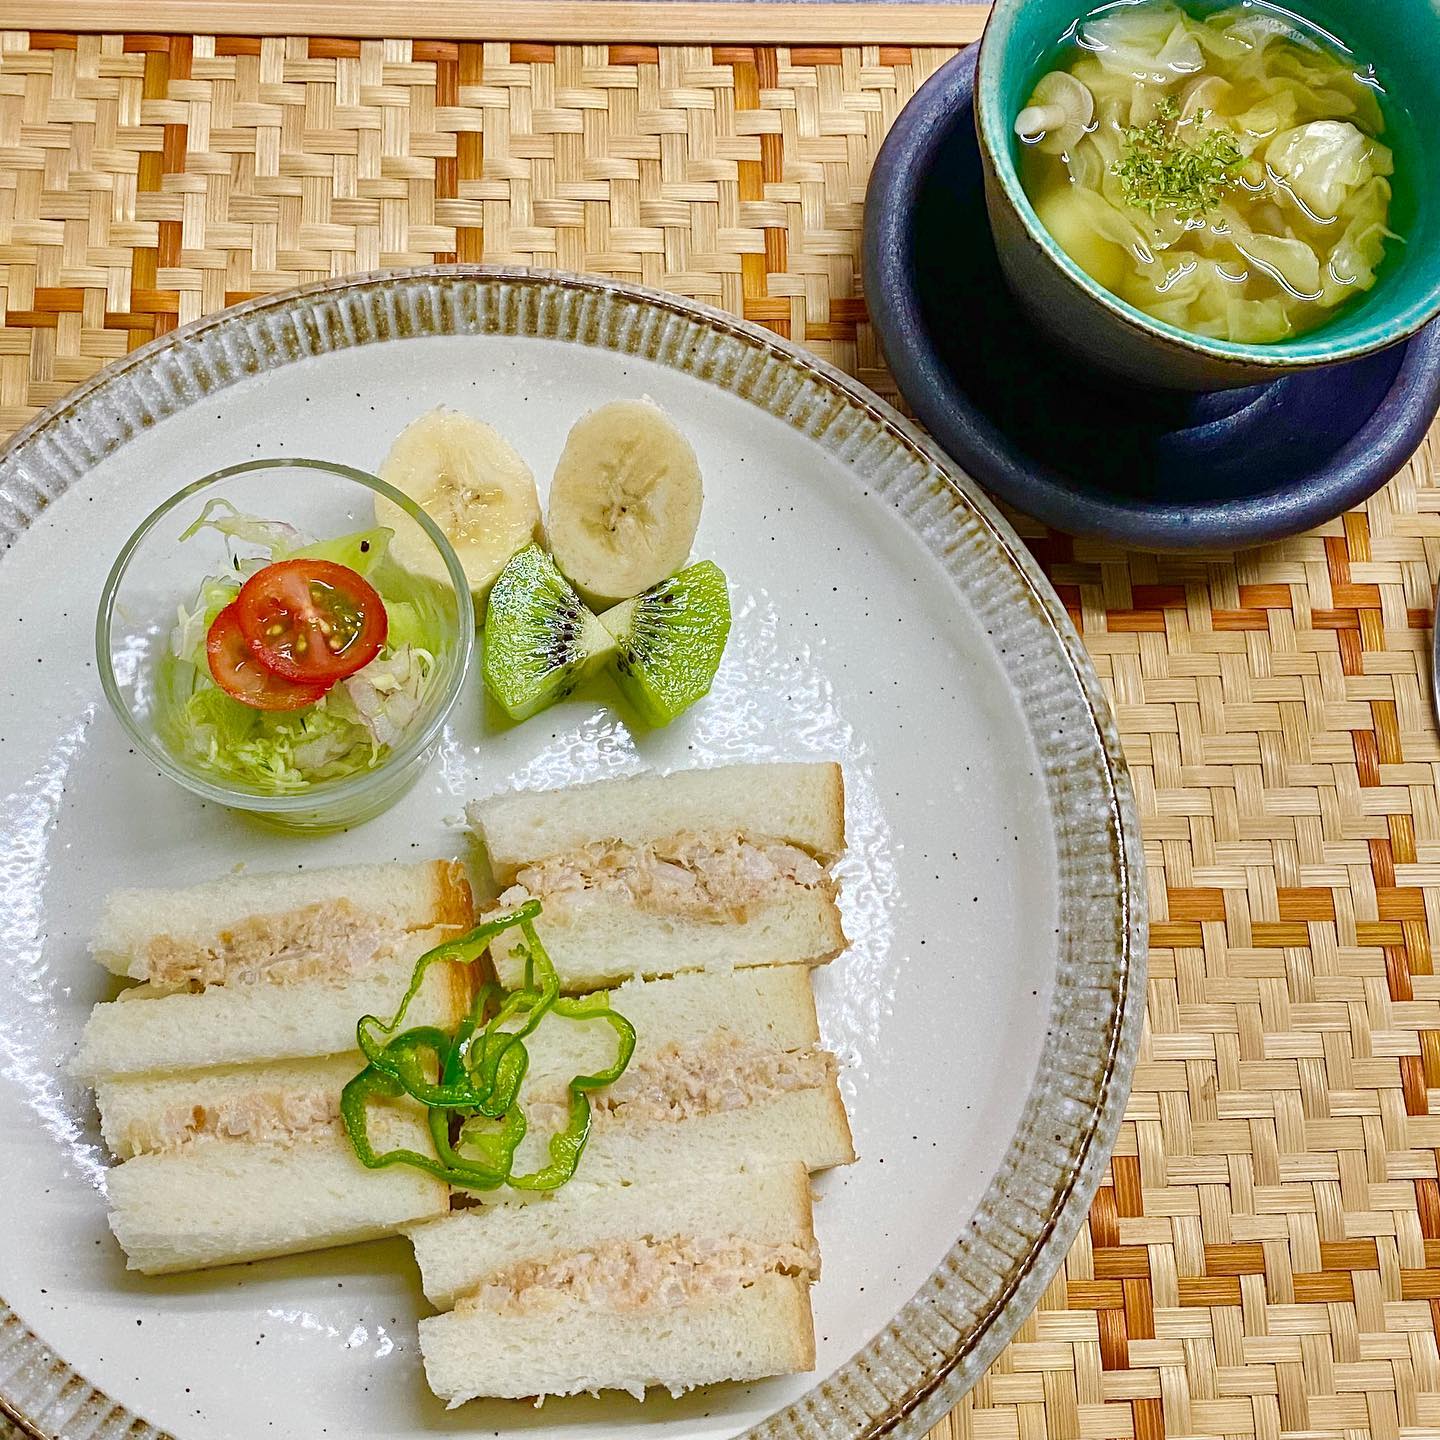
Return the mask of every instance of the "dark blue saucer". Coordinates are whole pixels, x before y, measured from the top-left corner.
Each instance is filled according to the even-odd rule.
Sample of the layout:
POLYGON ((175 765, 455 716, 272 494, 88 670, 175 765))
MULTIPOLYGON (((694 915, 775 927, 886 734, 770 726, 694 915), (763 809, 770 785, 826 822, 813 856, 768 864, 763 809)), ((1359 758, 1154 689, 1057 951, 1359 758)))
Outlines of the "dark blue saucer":
POLYGON ((1001 277, 985 207, 972 108, 977 47, 972 46, 932 75, 897 118, 872 171, 865 207, 864 278, 868 306, 899 388, 930 432, 977 482, 1015 507, 1069 533, 1100 535, 1145 548, 1240 548, 1308 529, 1360 503, 1400 469, 1420 444, 1440 405, 1440 320, 1409 342, 1365 358, 1248 388, 1200 395, 1141 390, 1087 371, 1054 348, 1024 317, 1001 277))

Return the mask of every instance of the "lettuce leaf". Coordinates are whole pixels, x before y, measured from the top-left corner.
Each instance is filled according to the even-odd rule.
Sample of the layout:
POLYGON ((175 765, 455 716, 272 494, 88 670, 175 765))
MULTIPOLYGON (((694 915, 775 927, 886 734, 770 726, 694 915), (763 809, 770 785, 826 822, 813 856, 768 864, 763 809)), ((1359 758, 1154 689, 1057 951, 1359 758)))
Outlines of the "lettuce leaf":
POLYGON ((368 578, 385 558, 394 532, 387 527, 377 527, 368 530, 352 532, 333 540, 304 545, 290 553, 286 559, 310 558, 331 561, 345 566, 368 578))

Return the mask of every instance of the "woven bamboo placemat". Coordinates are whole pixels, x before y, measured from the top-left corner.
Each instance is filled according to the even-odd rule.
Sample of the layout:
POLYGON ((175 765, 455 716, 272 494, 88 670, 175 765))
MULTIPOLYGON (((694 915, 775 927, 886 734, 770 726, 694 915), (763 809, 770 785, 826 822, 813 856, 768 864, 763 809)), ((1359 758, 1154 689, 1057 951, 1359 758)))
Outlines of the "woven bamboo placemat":
MULTIPOLYGON (((1405 472, 1365 507, 1311 535, 1247 554, 1157 559, 1019 524, 1076 618, 1120 719, 1146 828, 1152 922, 1148 1027, 1134 1091, 1110 1176, 1065 1267, 1003 1357, 935 1435, 946 1440, 1145 1440, 1196 1435, 1394 1440, 1440 1433, 1440 1120, 1440 992, 1429 937, 1440 932, 1440 745, 1427 701, 1431 579, 1440 569, 1440 488, 1435 435, 1405 472)), ((863 189, 877 147, 901 105, 950 52, 882 45, 847 48, 507 44, 8 32, 0 36, 0 427, 8 431, 104 364, 176 324, 256 294, 372 266, 480 258, 610 274, 698 297, 775 328, 894 398, 859 290, 857 263, 863 189)))

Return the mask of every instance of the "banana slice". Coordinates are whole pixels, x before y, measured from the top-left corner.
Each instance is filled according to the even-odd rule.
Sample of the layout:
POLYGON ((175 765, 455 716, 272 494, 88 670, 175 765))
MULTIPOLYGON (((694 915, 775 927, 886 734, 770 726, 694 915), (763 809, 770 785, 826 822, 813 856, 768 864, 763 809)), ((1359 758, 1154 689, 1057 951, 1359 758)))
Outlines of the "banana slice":
POLYGON ((583 416, 571 430, 552 482, 545 525, 550 548, 562 572, 593 604, 611 603, 637 595, 677 571, 688 557, 698 525, 703 495, 699 467, 689 443, 659 407, 645 400, 611 402, 583 416))
MULTIPOLYGON (((477 599, 481 601, 512 556, 535 538, 541 514, 534 478, 523 460, 494 428, 459 412, 439 408, 417 418, 397 437, 379 471, 381 477, 416 501, 431 516, 453 546, 477 599)), ((421 527, 392 502, 377 496, 375 506, 376 523, 395 530, 391 552, 407 569, 438 579, 445 579, 444 565, 421 527)))

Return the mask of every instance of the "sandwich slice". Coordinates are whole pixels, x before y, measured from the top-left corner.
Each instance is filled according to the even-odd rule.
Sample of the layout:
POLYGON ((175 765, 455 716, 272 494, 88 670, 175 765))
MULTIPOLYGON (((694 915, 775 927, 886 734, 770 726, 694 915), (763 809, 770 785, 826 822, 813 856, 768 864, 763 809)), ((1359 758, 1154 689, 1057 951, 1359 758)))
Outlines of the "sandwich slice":
MULTIPOLYGON (((354 1050, 356 1022, 364 1013, 387 1017, 399 1006, 420 955, 474 925, 473 902, 463 868, 455 862, 439 861, 263 875, 235 875, 175 892, 126 890, 108 896, 91 950, 108 969, 141 981, 92 1011, 71 1068, 91 1083, 102 1077, 331 1054, 354 1050)), ((410 1024, 454 1025, 469 1005, 471 978, 468 965, 431 966, 409 1013, 410 1024)))
MULTIPOLYGON (((666 976, 689 970, 822 963, 838 954, 846 943, 830 867, 844 850, 844 795, 841 769, 834 762, 743 765, 603 781, 562 791, 508 794, 469 805, 468 816, 487 851, 505 909, 535 897, 544 905, 536 927, 566 990, 592 989, 634 976, 666 976)), ((490 946, 501 982, 516 986, 524 972, 523 939, 511 930, 490 946)))
MULTIPOLYGON (((438 1310, 452 1309, 463 1298, 490 1288, 503 1289, 514 1276, 579 1255, 587 1257, 609 1245, 657 1235, 730 1236, 773 1247, 793 1245, 807 1251, 806 1274, 818 1273, 808 1177, 803 1165, 792 1162, 746 1172, 719 1172, 698 1185, 689 1175, 628 1187, 599 1187, 578 1181, 503 1210, 480 1206, 458 1209, 443 1218, 408 1228, 426 1297, 438 1310)), ((631 1286, 636 1277, 628 1271, 616 1278, 631 1286)))
MULTIPOLYGON (((133 1270, 156 1275, 314 1250, 384 1236, 415 1222, 445 1215, 450 1206, 448 1185, 405 1165, 370 1171, 360 1163, 339 1121, 339 1090, 364 1062, 357 1056, 331 1058, 302 1076, 281 1067, 257 1066, 211 1076, 189 1075, 162 1083, 118 1082, 123 1086, 152 1084, 148 1096, 137 1090, 103 1099, 106 1133, 128 1158, 108 1172, 109 1223, 133 1270)), ((397 1103, 372 1107, 369 1132, 378 1149, 406 1146, 427 1151, 430 1138, 419 1106, 397 1103)))
POLYGON ((717 1175, 699 1186, 690 1177, 623 1189, 573 1185, 524 1206, 463 1212, 411 1231, 427 1295, 449 1312, 420 1321, 420 1342, 429 1384, 452 1407, 477 1396, 538 1397, 620 1389, 641 1397, 650 1386, 678 1392, 700 1385, 808 1370, 814 1363, 814 1333, 808 1291, 820 1268, 804 1167, 793 1164, 750 1173, 717 1175))
POLYGON ((221 1140, 293 1143, 334 1128, 339 1119, 340 1094, 345 1084, 363 1068, 365 1059, 356 1052, 264 1065, 222 1065, 206 1069, 124 1076, 98 1080, 94 1092, 102 1124, 102 1135, 112 1155, 123 1162, 144 1154, 169 1153, 203 1140, 221 1140))
MULTIPOLYGON (((807 971, 797 966, 766 970, 701 972, 650 981, 633 981, 608 992, 609 1004, 636 1027, 636 1046, 628 1068, 614 1084, 590 1093, 590 1134, 573 1183, 608 1186, 651 1185, 678 1174, 705 1175, 801 1163, 811 1172, 853 1162, 855 1155, 834 1056, 820 1047, 814 1000, 807 971)), ((616 1036, 606 1023, 551 1015, 526 1041, 531 1060, 519 1098, 529 1126, 515 1157, 515 1174, 526 1174, 546 1165, 548 1137, 567 1123, 569 1082, 574 1076, 603 1070, 614 1058, 616 1036)), ((513 1202, 517 1192, 505 1188, 475 1196, 481 1203, 513 1202)))
MULTIPOLYGON (((347 961, 337 960, 335 972, 287 981, 215 984, 200 990, 171 991, 145 984, 129 987, 116 1000, 95 1005, 84 1029, 71 1069, 90 1084, 104 1078, 247 1062, 280 1061, 352 1051, 356 1044, 356 1022, 367 1013, 386 1020, 395 1013, 412 979, 415 963, 426 951, 462 932, 460 927, 438 927, 432 930, 409 932, 387 941, 371 955, 367 969, 353 970, 347 961)), ((452 1028, 469 1008, 471 979, 468 966, 443 963, 429 966, 407 1012, 406 1024, 452 1028)))
POLYGON ((123 889, 108 895, 90 949, 99 963, 117 974, 158 987, 180 988, 261 981, 286 983, 318 973, 333 974, 340 965, 364 970, 385 943, 408 932, 473 924, 471 889, 459 862, 435 861, 416 864, 385 864, 255 875, 239 873, 179 890, 123 889))

